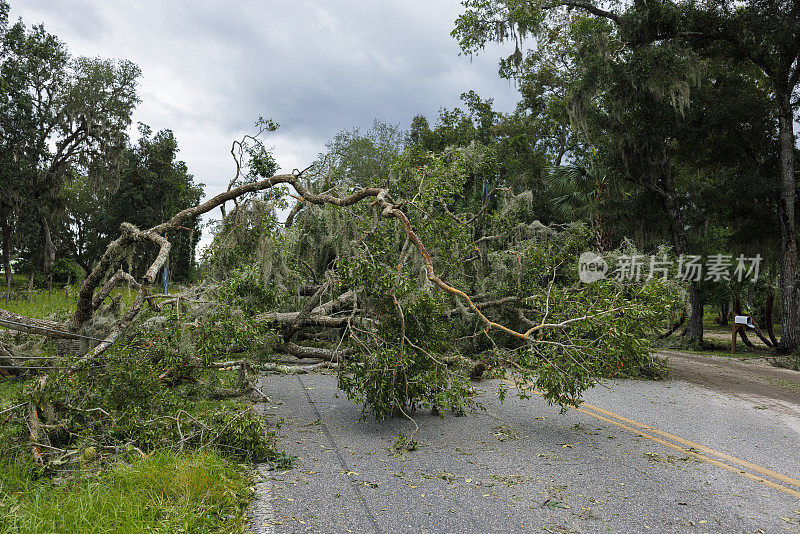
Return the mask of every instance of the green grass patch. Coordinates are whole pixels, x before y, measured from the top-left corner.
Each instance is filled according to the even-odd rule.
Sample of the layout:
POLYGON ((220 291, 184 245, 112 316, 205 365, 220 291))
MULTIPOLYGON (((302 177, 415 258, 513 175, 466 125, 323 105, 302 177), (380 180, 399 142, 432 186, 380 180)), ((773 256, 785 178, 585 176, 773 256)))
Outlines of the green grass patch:
POLYGON ((54 319, 59 320, 68 318, 74 311, 76 305, 78 288, 74 287, 70 291, 70 298, 66 297, 64 289, 54 290, 49 296, 47 291, 38 290, 31 293, 31 297, 29 301, 27 291, 18 294, 16 298, 12 298, 6 303, 4 299, 5 291, 0 292, 0 308, 21 315, 42 319, 54 319))
POLYGON ((246 531, 245 508, 251 496, 250 481, 247 468, 225 459, 212 449, 186 454, 159 452, 146 459, 120 461, 98 476, 84 471, 62 483, 46 478, 36 478, 36 469, 28 465, 0 463, 0 533, 108 533, 175 532, 198 533, 214 532, 237 533, 246 531))

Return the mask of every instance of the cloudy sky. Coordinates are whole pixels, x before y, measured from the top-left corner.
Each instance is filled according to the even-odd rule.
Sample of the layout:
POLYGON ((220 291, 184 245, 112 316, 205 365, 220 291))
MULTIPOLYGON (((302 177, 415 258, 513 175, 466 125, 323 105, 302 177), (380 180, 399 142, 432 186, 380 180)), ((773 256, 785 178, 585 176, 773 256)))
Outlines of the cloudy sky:
POLYGON ((44 23, 48 31, 61 37, 74 55, 126 58, 140 65, 143 73, 140 85, 141 102, 133 118, 156 129, 169 128, 175 132, 182 154, 196 180, 205 183, 207 196, 226 188, 233 168, 229 152, 231 140, 251 132, 258 115, 274 118, 282 127, 266 142, 274 146, 278 162, 284 170, 307 167, 337 131, 359 127, 367 130, 374 118, 406 128, 414 115, 421 113, 434 120, 440 107, 458 106, 460 93, 474 88, 483 98, 494 97, 497 110, 512 110, 516 97, 514 88, 497 76, 497 48, 472 60, 458 54, 458 46, 449 34, 460 9, 458 0, 243 0, 235 2, 195 0, 11 0, 12 20, 21 16, 27 24, 44 23))

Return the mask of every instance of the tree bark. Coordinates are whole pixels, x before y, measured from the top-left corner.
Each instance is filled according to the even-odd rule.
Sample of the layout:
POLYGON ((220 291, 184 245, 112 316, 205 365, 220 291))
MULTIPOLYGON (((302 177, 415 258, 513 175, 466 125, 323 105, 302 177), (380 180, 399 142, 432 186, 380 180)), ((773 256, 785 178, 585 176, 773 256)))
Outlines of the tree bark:
MULTIPOLYGON (((675 248, 677 253, 683 255, 690 253, 688 240, 682 212, 678 203, 674 185, 671 177, 667 175, 664 179, 664 190, 656 189, 662 198, 666 212, 670 221, 675 248)), ((690 313, 684 335, 699 344, 703 344, 703 316, 704 312, 701 291, 698 281, 691 281, 689 289, 690 313)))
POLYGON ((103 302, 110 294, 117 284, 123 281, 128 281, 128 287, 132 286, 138 290, 140 285, 135 279, 134 277, 120 268, 116 273, 109 278, 100 290, 93 296, 92 307, 95 311, 101 306, 103 302))
POLYGON ((13 275, 10 262, 11 244, 11 229, 8 220, 8 212, 5 210, 0 218, 0 223, 2 226, 3 263, 4 267, 6 283, 8 288, 13 282, 13 275))
POLYGON ((779 124, 781 191, 778 207, 779 224, 781 241, 780 274, 782 309, 782 335, 777 351, 784 353, 792 353, 800 344, 800 317, 798 310, 800 303, 798 292, 798 272, 797 243, 795 232, 795 198, 796 190, 795 181, 793 111, 790 103, 791 91, 787 94, 778 95, 779 105, 779 124))
POLYGON ((38 319, 20 315, 6 310, 0 309, 0 326, 17 331, 35 334, 45 334, 49 337, 67 339, 82 339, 67 328, 67 324, 44 319, 38 319))
POLYGON ((728 326, 728 317, 730 310, 730 301, 727 299, 720 304, 720 326, 728 326))
MULTIPOLYGON (((744 327, 738 329, 738 333, 745 345, 752 348, 754 346, 747 336, 744 327)), ((741 299, 737 296, 734 300, 734 315, 744 315, 741 303, 741 299)))
POLYGON ((690 314, 687 325, 686 336, 690 339, 702 344, 703 342, 703 319, 704 311, 702 303, 701 291, 698 282, 692 281, 689 288, 690 306, 690 314))
POLYGON ((764 326, 766 330, 773 347, 776 347, 779 343, 776 338, 773 327, 773 309, 775 297, 775 293, 772 289, 767 297, 764 308, 764 326))
POLYGON ((50 269, 55 261, 56 250, 52 238, 48 222, 46 217, 42 216, 40 221, 41 225, 43 250, 42 253, 42 263, 41 265, 43 273, 49 273, 50 269))

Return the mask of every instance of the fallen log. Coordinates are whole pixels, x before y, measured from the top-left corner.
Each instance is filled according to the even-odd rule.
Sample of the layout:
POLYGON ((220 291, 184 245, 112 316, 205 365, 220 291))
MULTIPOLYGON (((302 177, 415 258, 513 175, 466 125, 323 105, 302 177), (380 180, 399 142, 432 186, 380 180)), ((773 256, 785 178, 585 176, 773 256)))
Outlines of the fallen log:
POLYGON ((269 312, 257 315, 256 320, 260 322, 269 323, 274 323, 280 325, 314 326, 334 328, 346 327, 349 317, 334 317, 318 315, 309 315, 301 319, 300 312, 269 312))
POLYGON ((37 319, 17 314, 6 310, 0 309, 0 326, 13 330, 28 333, 44 335, 48 337, 66 339, 82 339, 79 335, 69 330, 66 324, 58 322, 42 319, 37 319))
POLYGON ((339 350, 323 348, 298 345, 294 343, 289 342, 275 346, 275 352, 284 352, 300 358, 316 358, 328 361, 336 361, 347 356, 355 353, 354 349, 348 348, 339 350))

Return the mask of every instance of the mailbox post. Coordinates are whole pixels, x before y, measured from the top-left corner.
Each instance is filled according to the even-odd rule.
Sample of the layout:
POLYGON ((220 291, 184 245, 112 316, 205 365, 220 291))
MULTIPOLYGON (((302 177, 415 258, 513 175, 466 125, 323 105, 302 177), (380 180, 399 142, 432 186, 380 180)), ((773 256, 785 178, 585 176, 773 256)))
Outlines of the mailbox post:
POLYGON ((754 328, 754 324, 751 317, 742 315, 735 315, 732 328, 731 349, 731 354, 734 354, 736 349, 736 338, 740 331, 748 327, 750 328, 754 328))

